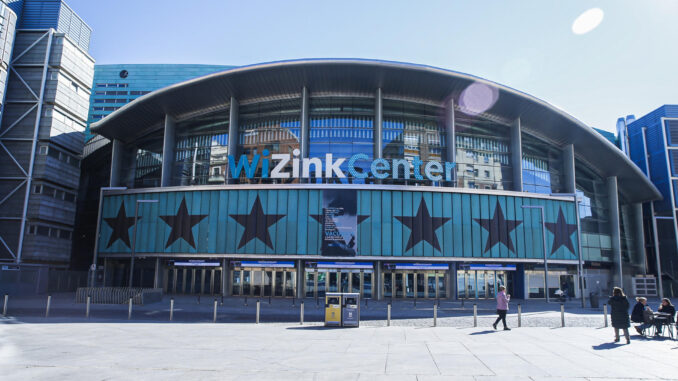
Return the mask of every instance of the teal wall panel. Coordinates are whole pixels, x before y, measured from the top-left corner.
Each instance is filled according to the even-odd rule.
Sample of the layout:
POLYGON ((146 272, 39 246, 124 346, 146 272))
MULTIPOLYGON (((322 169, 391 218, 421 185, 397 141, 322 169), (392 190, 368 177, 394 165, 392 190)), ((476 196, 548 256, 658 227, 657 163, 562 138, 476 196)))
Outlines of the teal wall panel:
MULTIPOLYGON (((573 202, 506 195, 394 190, 357 190, 355 210, 357 214, 357 255, 365 256, 498 258, 525 258, 539 260, 543 258, 542 234, 546 231, 546 249, 550 259, 577 260, 577 237, 573 202), (546 228, 542 223, 539 209, 522 209, 523 204, 544 206, 546 228)), ((319 219, 323 212, 323 189, 262 189, 204 190, 176 191, 105 196, 103 204, 99 250, 104 253, 130 253, 130 245, 125 242, 126 235, 132 243, 134 228, 132 221, 136 199, 158 200, 158 203, 140 203, 136 253, 252 254, 321 255, 322 226, 319 219), (173 236, 172 219, 181 215, 183 201, 186 208, 187 218, 173 236), (126 221, 115 223, 124 202, 126 221)))

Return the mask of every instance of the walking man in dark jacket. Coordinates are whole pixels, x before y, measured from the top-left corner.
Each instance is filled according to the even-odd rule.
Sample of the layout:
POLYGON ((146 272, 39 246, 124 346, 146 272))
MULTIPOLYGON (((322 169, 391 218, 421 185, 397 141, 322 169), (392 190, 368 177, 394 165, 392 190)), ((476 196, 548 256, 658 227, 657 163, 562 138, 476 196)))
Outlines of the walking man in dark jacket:
POLYGON ((619 331, 622 328, 627 344, 630 344, 630 340, 628 328, 630 327, 629 312, 628 314, 629 307, 629 303, 621 288, 615 287, 613 290, 613 296, 608 301, 608 303, 611 307, 611 320, 615 333, 615 342, 620 342, 619 331))

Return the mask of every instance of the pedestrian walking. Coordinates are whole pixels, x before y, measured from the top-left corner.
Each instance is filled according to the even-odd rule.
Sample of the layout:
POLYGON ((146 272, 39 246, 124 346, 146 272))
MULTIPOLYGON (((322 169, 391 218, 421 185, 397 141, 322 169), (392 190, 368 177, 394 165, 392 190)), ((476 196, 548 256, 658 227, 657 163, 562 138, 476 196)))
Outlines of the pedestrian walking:
POLYGON ((499 291, 497 295, 497 311, 498 317, 494 323, 492 328, 497 329, 497 324, 501 321, 503 324, 504 330, 510 330, 506 323, 506 315, 508 310, 508 306, 510 299, 510 295, 507 296, 505 286, 501 285, 499 287, 499 291))
POLYGON ((615 343, 620 341, 619 332, 620 328, 623 331, 627 344, 630 344, 630 340, 628 328, 630 327, 629 310, 629 302, 624 294, 622 289, 618 287, 614 287, 612 297, 609 298, 608 303, 611 307, 611 320, 615 333, 615 343))

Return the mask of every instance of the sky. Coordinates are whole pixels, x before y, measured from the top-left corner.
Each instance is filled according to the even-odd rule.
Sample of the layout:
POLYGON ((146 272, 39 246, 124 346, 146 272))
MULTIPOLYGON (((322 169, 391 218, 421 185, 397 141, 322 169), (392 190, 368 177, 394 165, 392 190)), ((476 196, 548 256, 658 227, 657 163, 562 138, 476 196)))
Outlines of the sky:
POLYGON ((296 1, 154 0, 65 0, 93 29, 90 53, 98 64, 137 63, 183 63, 241 65, 300 58, 368 58, 425 64, 470 74, 506 85, 546 101, 593 127, 614 131, 618 117, 634 114, 639 117, 664 104, 678 104, 678 0, 547 1, 539 0, 484 1, 430 0, 411 1, 389 0, 296 1), (573 32, 573 24, 584 12, 596 8, 593 15, 603 19, 591 31, 581 34, 573 32))

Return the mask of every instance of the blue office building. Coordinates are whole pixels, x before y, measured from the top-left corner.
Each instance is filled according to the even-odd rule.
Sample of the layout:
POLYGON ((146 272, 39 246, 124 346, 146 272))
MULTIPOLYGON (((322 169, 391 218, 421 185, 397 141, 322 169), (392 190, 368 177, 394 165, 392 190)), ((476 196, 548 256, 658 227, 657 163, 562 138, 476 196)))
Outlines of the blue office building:
MULTIPOLYGON (((661 274, 662 279, 660 293, 669 296, 676 296, 678 292, 678 227, 676 217, 676 209, 678 205, 678 129, 678 105, 663 105, 650 113, 628 123, 626 133, 628 137, 629 155, 631 159, 653 183, 663 196, 663 200, 656 200, 644 205, 644 220, 646 236, 646 241, 652 250, 647 257, 650 264, 649 268, 661 274)), ((620 117, 620 122, 625 121, 620 117)))
POLYGON ((109 65, 95 65, 93 89, 90 100, 87 135, 85 140, 90 140, 93 136, 89 131, 89 124, 100 120, 112 112, 137 98, 155 90, 180 82, 232 68, 234 66, 216 65, 170 64, 111 64, 109 65))

